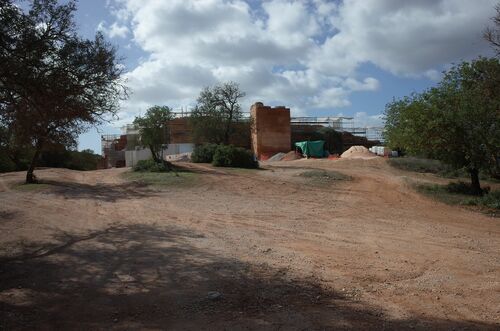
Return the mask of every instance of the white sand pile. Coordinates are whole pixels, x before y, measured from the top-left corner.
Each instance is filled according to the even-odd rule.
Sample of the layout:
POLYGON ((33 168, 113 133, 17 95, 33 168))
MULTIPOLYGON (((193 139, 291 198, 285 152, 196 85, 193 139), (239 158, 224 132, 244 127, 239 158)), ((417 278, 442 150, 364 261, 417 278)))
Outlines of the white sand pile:
POLYGON ((286 154, 281 152, 278 153, 269 158, 267 161, 273 162, 274 161, 281 161, 286 154))
POLYGON ((354 159, 370 159, 375 158, 377 157, 366 148, 367 147, 361 146, 352 146, 352 147, 348 149, 348 150, 341 154, 341 158, 354 159))

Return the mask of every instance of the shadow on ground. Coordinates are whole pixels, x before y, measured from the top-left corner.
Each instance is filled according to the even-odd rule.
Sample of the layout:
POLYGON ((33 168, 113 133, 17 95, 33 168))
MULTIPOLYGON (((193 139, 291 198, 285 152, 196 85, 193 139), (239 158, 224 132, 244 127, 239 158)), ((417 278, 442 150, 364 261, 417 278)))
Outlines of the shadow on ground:
POLYGON ((40 182, 51 186, 49 193, 62 196, 66 199, 92 199, 107 202, 115 202, 121 200, 136 198, 143 198, 155 196, 158 193, 148 188, 147 185, 137 182, 131 182, 120 184, 100 184, 92 185, 80 183, 55 181, 53 180, 44 180, 40 182))
POLYGON ((285 271, 274 269, 265 265, 253 265, 236 260, 216 256, 198 248, 206 240, 203 235, 171 227, 167 228, 147 225, 130 225, 110 228, 80 236, 59 233, 53 238, 60 244, 49 246, 33 243, 25 249, 31 253, 0 260, 0 329, 228 329, 308 330, 321 329, 427 329, 494 329, 496 326, 463 321, 450 321, 429 319, 391 320, 380 310, 364 306, 333 291, 322 288, 312 281, 290 278, 285 271), (209 291, 218 291, 222 297, 208 298, 209 291))

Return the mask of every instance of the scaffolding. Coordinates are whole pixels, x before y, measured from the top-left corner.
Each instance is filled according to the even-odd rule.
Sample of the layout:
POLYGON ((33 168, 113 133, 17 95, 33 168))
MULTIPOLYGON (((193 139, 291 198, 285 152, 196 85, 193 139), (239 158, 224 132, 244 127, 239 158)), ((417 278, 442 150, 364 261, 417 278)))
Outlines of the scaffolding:
POLYGON ((125 151, 127 142, 126 135, 114 134, 107 134, 105 135, 101 135, 101 150, 106 164, 105 165, 106 168, 117 167, 125 167, 125 151))
POLYGON ((318 125, 332 128, 337 131, 350 133, 356 136, 364 137, 370 140, 377 140, 383 143, 384 139, 383 137, 384 127, 355 126, 354 117, 336 116, 328 116, 326 117, 291 117, 291 125, 318 125))

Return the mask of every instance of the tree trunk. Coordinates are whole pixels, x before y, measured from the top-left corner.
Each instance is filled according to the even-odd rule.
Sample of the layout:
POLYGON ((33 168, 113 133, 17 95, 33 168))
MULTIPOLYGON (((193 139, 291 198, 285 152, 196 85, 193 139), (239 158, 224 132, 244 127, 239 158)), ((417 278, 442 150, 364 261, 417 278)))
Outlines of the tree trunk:
POLYGON ((469 172, 471 177, 471 181, 472 193, 475 195, 482 195, 483 192, 480 186, 479 177, 479 172, 477 169, 473 168, 474 169, 470 169, 469 172))
POLYGON ((34 174, 34 170, 38 161, 43 145, 43 144, 42 140, 39 140, 36 145, 36 147, 35 152, 29 167, 27 171, 26 179, 25 183, 27 184, 34 183, 38 183, 34 174))
POLYGON ((154 147, 150 145, 149 147, 152 155, 153 160, 157 163, 161 163, 161 161, 156 150, 153 148, 154 147))

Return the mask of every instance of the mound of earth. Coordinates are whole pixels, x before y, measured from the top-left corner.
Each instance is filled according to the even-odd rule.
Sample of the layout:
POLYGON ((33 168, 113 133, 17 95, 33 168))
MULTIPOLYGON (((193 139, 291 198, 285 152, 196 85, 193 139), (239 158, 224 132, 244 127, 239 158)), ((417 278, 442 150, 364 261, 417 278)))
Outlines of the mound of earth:
POLYGON ((302 158, 302 156, 294 151, 289 151, 291 152, 286 153, 282 159, 284 161, 290 161, 300 159, 302 158))
POLYGON ((367 149, 366 147, 362 146, 353 146, 347 150, 343 153, 341 154, 341 158, 356 159, 356 158, 367 159, 375 158, 376 156, 367 149))
POLYGON ((273 162, 274 161, 281 161, 286 154, 282 152, 280 152, 276 154, 269 158, 267 161, 273 162))

